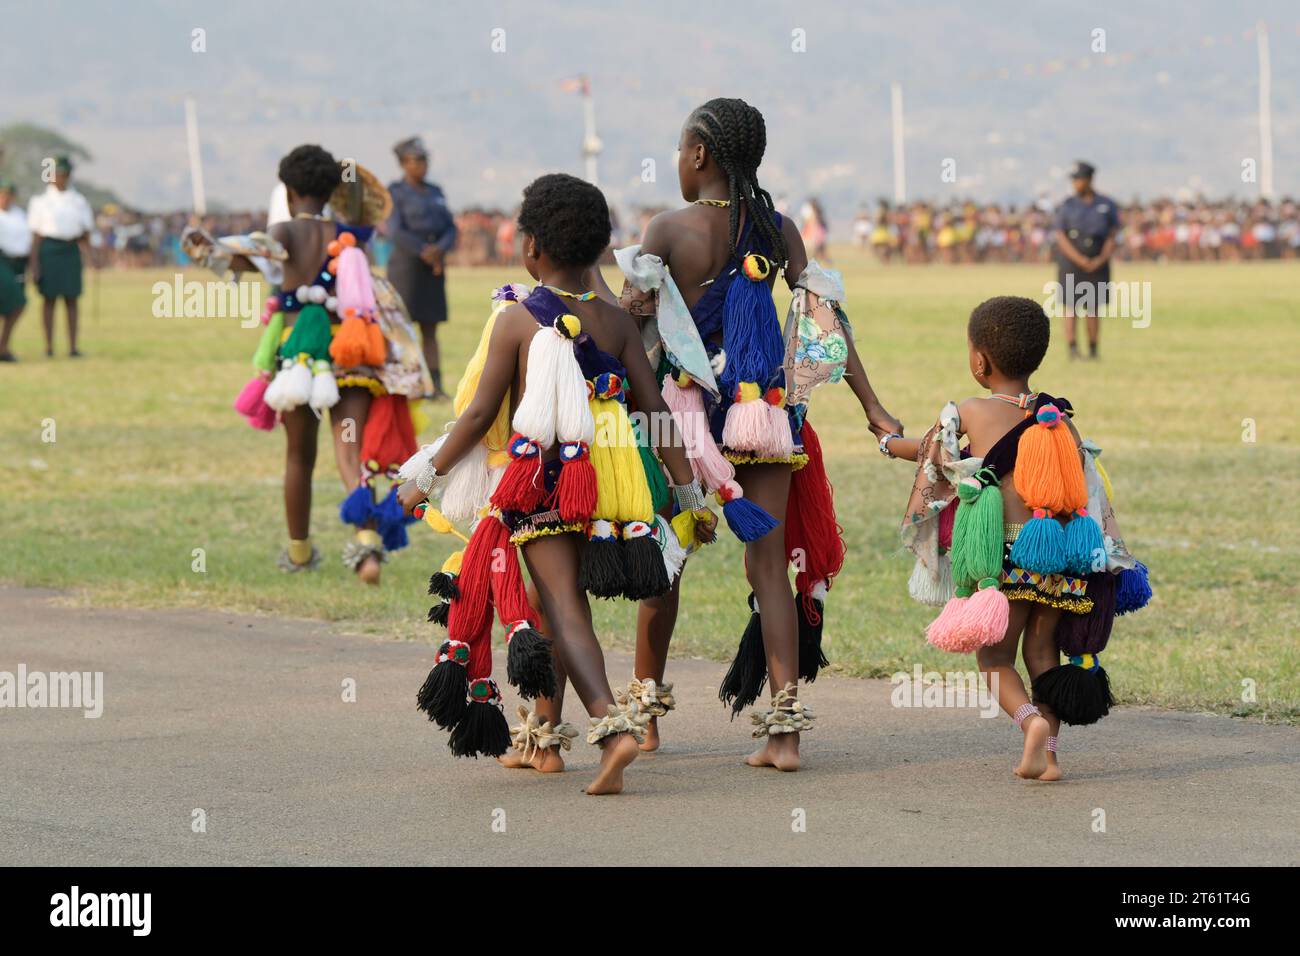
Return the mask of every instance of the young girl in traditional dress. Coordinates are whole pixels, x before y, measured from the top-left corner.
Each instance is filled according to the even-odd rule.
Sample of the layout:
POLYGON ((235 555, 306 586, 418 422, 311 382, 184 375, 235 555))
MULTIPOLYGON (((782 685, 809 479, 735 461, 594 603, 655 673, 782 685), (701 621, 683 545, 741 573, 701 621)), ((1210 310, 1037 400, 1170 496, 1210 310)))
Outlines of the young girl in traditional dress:
POLYGON ((346 170, 326 151, 317 145, 302 145, 283 157, 279 169, 293 219, 273 225, 269 233, 220 240, 190 231, 184 239, 190 256, 220 272, 259 269, 276 286, 263 311, 263 334, 252 362, 257 372, 234 403, 252 426, 268 430, 282 422, 287 437, 284 495, 289 541, 278 562, 286 573, 315 568, 321 557, 309 538, 312 483, 321 413, 329 410, 338 472, 348 494, 340 510, 342 519, 357 529, 343 551, 343 563, 369 583, 378 583, 382 560, 407 543, 407 518, 396 501, 395 484, 386 497, 376 495, 378 482, 395 477, 397 468, 417 447, 408 402, 426 393, 430 384, 413 330, 398 296, 384 280, 372 275, 363 247, 388 210, 388 194, 371 173, 352 163, 346 170))
MULTIPOLYGON (((569 175, 543 175, 526 189, 519 217, 524 264, 539 286, 497 290, 495 309, 458 395, 459 418, 449 433, 403 466, 403 475, 415 474, 398 492, 403 505, 412 508, 436 492, 442 510, 427 509, 424 518, 441 531, 466 516, 476 521, 466 547, 435 575, 429 590, 445 599, 429 615, 449 631, 417 701, 430 719, 451 730, 449 745, 458 756, 502 755, 512 743, 497 685, 491 678, 491 617, 494 609, 507 634, 507 676, 524 698, 557 696, 551 641, 540 635, 540 616, 529 604, 514 549, 521 550, 563 668, 591 717, 586 740, 602 747, 600 768, 587 794, 619 793, 650 716, 637 700, 613 693, 592 624, 587 594, 638 599, 666 592, 689 547, 711 538, 715 520, 707 508, 632 320, 587 287, 590 270, 609 243, 611 231, 607 202, 597 188, 569 175), (656 516, 643 454, 626 407, 628 391, 642 413, 659 419, 660 451, 672 478, 678 514, 671 522, 656 516)), ((567 746, 577 731, 524 709, 513 742, 525 754, 567 746)))
POLYGON ((916 479, 902 527, 903 542, 917 557, 909 589, 915 599, 944 608, 927 632, 931 644, 955 653, 974 653, 989 688, 1023 733, 1022 755, 1014 773, 1026 779, 1059 780, 1057 746, 1060 724, 1090 724, 1107 714, 1112 701, 1108 678, 1097 657, 1108 641, 1114 616, 1142 607, 1151 596, 1145 567, 1133 559, 1122 541, 1112 507, 1109 481, 1097 460, 1101 449, 1077 435, 1070 401, 1032 389, 1029 379, 1047 351, 1051 324, 1038 302, 1005 295, 985 301, 972 312, 967 328, 971 376, 991 394, 945 406, 936 425, 919 440, 888 434, 879 443, 885 455, 918 461, 916 479), (1032 685, 1032 701, 1014 665, 1019 642, 1032 685))
MULTIPOLYGON (((847 318, 840 307, 845 294, 837 276, 808 261, 797 225, 778 213, 757 178, 766 143, 765 121, 758 110, 739 99, 714 99, 692 112, 680 133, 678 175, 686 208, 654 217, 640 244, 615 254, 626 278, 622 302, 642 323, 643 336, 662 377, 663 394, 691 451, 691 464, 705 489, 716 493, 731 529, 746 543, 745 568, 752 589, 750 622, 720 694, 735 714, 754 701, 770 678, 772 707, 752 716, 761 747, 746 759, 751 766, 796 770, 799 765, 799 732, 811 725, 812 713, 798 701, 798 680, 813 680, 823 659, 820 644, 825 594, 845 555, 816 436, 804 416, 814 386, 846 377, 876 435, 902 430, 876 397, 854 344, 847 318), (783 334, 771 291, 780 271, 794 296, 783 334), (787 564, 794 558, 798 599, 792 599, 787 564)), ((662 686, 669 642, 677 616, 679 593, 676 583, 669 594, 643 602, 639 615, 634 688, 662 686)), ((645 747, 654 748, 659 740, 656 719, 645 747)))

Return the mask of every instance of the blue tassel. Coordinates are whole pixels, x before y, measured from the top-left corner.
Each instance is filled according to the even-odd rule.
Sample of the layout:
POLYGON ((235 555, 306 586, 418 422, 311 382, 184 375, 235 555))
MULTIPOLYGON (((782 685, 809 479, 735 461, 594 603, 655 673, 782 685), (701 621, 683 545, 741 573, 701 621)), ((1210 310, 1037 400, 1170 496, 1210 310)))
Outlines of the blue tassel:
POLYGON ((406 527, 413 519, 406 515, 397 497, 397 486, 393 485, 388 494, 380 504, 373 509, 373 516, 376 522, 376 529, 381 536, 385 549, 390 552, 402 549, 409 543, 406 527))
POLYGON ((778 522, 760 506, 742 497, 736 497, 723 504, 724 517, 728 525, 737 538, 746 543, 758 540, 776 528, 778 522))
POLYGON ((784 360, 784 343, 772 293, 765 281, 752 281, 739 270, 728 287, 724 304, 723 346, 726 356, 726 365, 721 376, 724 395, 731 397, 741 382, 753 382, 765 389, 784 360))
POLYGON ((1144 608, 1151 598, 1153 593, 1150 585, 1148 568, 1138 561, 1134 569, 1123 569, 1119 574, 1116 584, 1116 613, 1121 615, 1144 608))
POLYGON ((342 502, 340 508, 340 517, 343 523, 355 525, 359 527, 371 520, 374 505, 372 492, 370 487, 364 483, 357 486, 342 502))
POLYGON ((1062 573, 1066 566, 1065 531, 1054 517, 1036 517, 1025 523, 1012 547, 1010 558, 1014 565, 1025 570, 1041 574, 1062 573))
POLYGON ((1105 570, 1106 555, 1104 538, 1099 523, 1085 512, 1074 516, 1065 527, 1066 570, 1076 575, 1084 576, 1105 570))

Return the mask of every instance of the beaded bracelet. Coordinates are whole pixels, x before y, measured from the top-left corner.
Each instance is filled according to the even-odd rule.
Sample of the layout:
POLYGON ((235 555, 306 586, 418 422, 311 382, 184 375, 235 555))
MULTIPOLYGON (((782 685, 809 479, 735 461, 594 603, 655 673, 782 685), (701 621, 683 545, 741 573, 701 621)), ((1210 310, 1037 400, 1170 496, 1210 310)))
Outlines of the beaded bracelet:
POLYGON ((700 482, 696 479, 686 485, 674 485, 673 490, 677 504, 682 512, 700 510, 705 508, 705 498, 700 482))
POLYGON ((904 437, 900 434, 896 433, 891 433, 881 437, 878 444, 880 452, 887 457, 893 459, 897 457, 888 449, 888 443, 891 439, 904 437))

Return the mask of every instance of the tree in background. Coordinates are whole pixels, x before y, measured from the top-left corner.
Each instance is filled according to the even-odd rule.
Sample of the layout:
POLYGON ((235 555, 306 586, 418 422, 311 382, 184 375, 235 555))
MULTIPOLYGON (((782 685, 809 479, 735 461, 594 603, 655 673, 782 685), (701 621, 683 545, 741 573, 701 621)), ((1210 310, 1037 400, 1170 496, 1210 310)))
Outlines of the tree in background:
MULTIPOLYGON (((0 128, 0 178, 9 179, 16 184, 20 201, 25 205, 32 195, 44 190, 46 183, 41 179, 44 160, 67 154, 77 166, 93 157, 87 149, 56 132, 30 123, 21 122, 0 128)), ((76 186, 95 210, 109 203, 121 204, 112 191, 95 185, 78 176, 76 186)))

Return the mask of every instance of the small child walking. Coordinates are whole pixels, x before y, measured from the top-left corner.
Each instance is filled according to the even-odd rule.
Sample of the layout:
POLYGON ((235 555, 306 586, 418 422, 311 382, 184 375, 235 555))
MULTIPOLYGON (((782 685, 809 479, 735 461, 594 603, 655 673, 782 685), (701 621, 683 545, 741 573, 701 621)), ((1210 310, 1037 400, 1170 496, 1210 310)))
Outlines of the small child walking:
POLYGON ((1029 382, 1047 351, 1051 325, 1040 304, 1024 297, 1000 296, 981 303, 971 314, 967 329, 970 372, 988 395, 945 406, 937 423, 919 440, 889 434, 879 440, 882 453, 919 463, 901 532, 904 543, 917 557, 909 588, 914 599, 944 608, 926 631, 930 644, 955 653, 975 653, 988 687, 1023 734, 1022 756, 1014 771, 1021 778, 1054 781, 1063 776, 1056 756, 1061 724, 1086 725, 1104 717, 1113 703, 1108 677, 1099 660, 1116 615, 1143 607, 1151 595, 1145 567, 1134 560, 1121 538, 1113 510, 1109 480, 1097 460, 1101 450, 1076 432, 1071 402, 1034 389, 1029 382), (1015 667, 1018 646, 1032 685, 1027 690, 1015 667))

